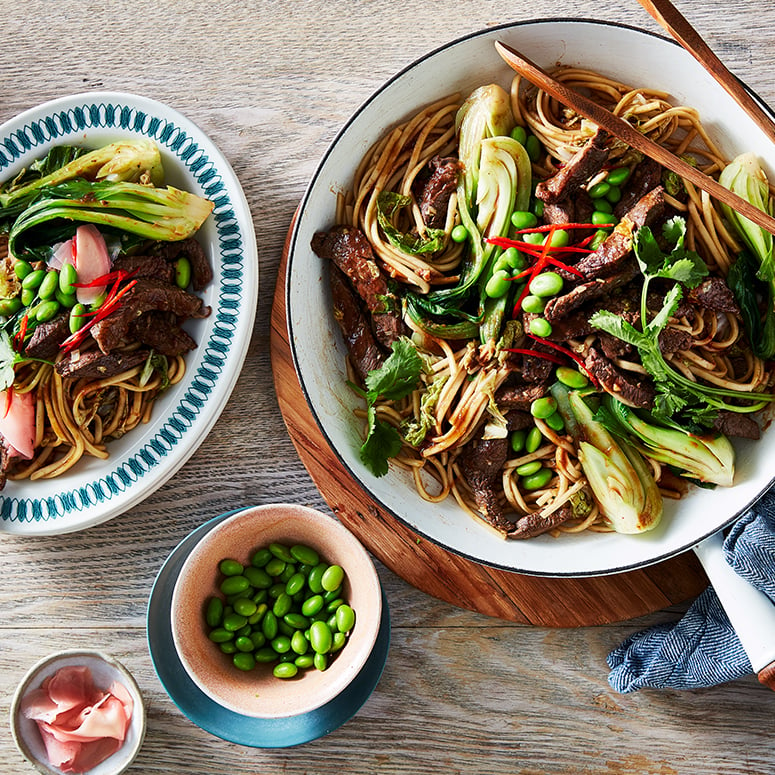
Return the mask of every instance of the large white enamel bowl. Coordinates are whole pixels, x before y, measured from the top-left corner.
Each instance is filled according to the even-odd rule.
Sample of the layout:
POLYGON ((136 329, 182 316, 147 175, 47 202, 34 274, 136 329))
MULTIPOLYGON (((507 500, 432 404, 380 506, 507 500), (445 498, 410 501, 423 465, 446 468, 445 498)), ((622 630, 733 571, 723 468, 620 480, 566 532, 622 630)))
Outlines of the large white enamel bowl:
POLYGON ((665 517, 657 530, 639 537, 616 534, 566 535, 558 539, 546 536, 524 541, 505 541, 464 513, 451 498, 436 506, 419 498, 407 474, 393 467, 383 479, 372 476, 359 461, 361 423, 352 415, 359 402, 345 387, 344 346, 333 318, 324 263, 309 248, 313 234, 334 224, 335 192, 346 189, 364 152, 390 127, 437 98, 458 91, 464 95, 480 84, 495 81, 508 88, 512 73, 496 53, 492 43, 503 40, 545 68, 558 63, 590 67, 633 85, 648 86, 669 92, 675 101, 696 107, 715 142, 729 158, 744 150, 758 154, 771 177, 775 169, 775 150, 762 133, 688 53, 668 40, 633 28, 587 20, 548 20, 501 26, 467 36, 428 54, 391 79, 355 113, 328 149, 305 194, 291 237, 286 288, 289 332, 295 366, 309 405, 324 435, 355 479, 386 509, 423 536, 459 554, 494 567, 538 575, 577 576, 613 573, 650 564, 687 550, 734 519, 766 489, 775 475, 775 433, 768 431, 760 442, 737 443, 737 479, 734 488, 697 489, 679 503, 667 502, 665 517))
POLYGON ((166 183, 211 199, 216 205, 197 236, 211 260, 215 278, 200 295, 213 310, 208 318, 187 322, 185 326, 199 346, 186 356, 187 370, 183 380, 158 397, 151 421, 109 444, 109 459, 83 458, 67 473, 53 480, 9 481, 0 494, 0 533, 47 535, 76 531, 99 524, 135 506, 175 474, 201 444, 226 404, 241 369, 252 333, 258 290, 258 255, 252 219, 242 188, 228 161, 200 128, 176 110, 152 99, 120 92, 92 92, 60 98, 31 109, 0 125, 0 180, 9 180, 33 160, 45 155, 52 146, 60 144, 80 145, 93 149, 124 138, 143 138, 155 142, 161 151, 166 183))

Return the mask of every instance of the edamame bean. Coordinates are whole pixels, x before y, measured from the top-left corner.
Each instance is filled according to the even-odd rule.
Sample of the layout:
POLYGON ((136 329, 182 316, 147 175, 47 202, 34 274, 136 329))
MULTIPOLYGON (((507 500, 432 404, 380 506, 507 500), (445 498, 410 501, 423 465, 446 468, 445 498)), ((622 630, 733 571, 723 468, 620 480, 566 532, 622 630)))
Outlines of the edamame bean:
POLYGON ((219 649, 222 653, 227 654, 232 654, 236 653, 237 649, 235 643, 231 641, 227 641, 219 644, 219 649))
POLYGON ((530 332, 536 336, 545 338, 551 335, 552 331, 552 326, 545 318, 536 318, 530 321, 529 328, 530 332))
POLYGON ((621 186, 628 178, 630 174, 630 169, 627 167, 618 167, 611 170, 606 177, 606 181, 613 186, 621 186))
POLYGON ((542 218, 544 211, 544 205, 543 201, 538 199, 534 199, 532 209, 535 214, 538 218, 542 218))
POLYGON ((539 274, 529 283, 529 290, 532 295, 540 297, 550 297, 559 294, 563 287, 564 283, 563 278, 557 273, 553 271, 547 271, 539 274))
POLYGON ((306 583, 306 578, 303 573, 297 571, 290 577, 286 583, 286 593, 291 596, 292 596, 302 590, 306 583))
POLYGON ((71 333, 77 332, 85 323, 87 319, 85 315, 86 309, 83 304, 78 303, 71 309, 69 319, 69 329, 71 333))
POLYGON ((302 614, 295 612, 290 612, 283 616, 283 621, 288 625, 295 630, 304 630, 308 628, 310 624, 310 620, 302 614))
POLYGON ((313 657, 313 663, 316 669, 322 672, 326 670, 328 666, 328 658, 326 654, 316 652, 313 657))
POLYGON ((616 223, 616 217, 611 213, 599 211, 594 211, 591 217, 591 222, 596 225, 612 225, 616 223))
POLYGON ((564 430, 564 421, 562 417, 558 411, 543 420, 553 431, 560 432, 564 430))
POLYGON ((248 624, 255 624, 250 622, 250 618, 257 612, 258 607, 256 603, 249 598, 241 598, 234 601, 233 606, 235 612, 243 616, 248 617, 248 624))
POLYGON ((277 618, 279 619, 285 616, 291 610, 292 604, 291 596, 284 592, 279 595, 274 604, 272 611, 277 618))
POLYGON ((337 608, 344 604, 345 602, 341 597, 337 597, 328 603, 326 607, 326 611, 330 613, 335 612, 337 608))
POLYGON ((269 551, 277 558, 287 563, 293 563, 294 559, 288 547, 278 542, 271 542, 268 547, 269 551))
POLYGON ((273 675, 278 678, 285 679, 293 678, 298 672, 298 668, 295 662, 285 662, 277 665, 273 668, 273 675))
POLYGON ((41 303, 36 306, 35 316, 36 320, 40 323, 46 322, 52 319, 59 311, 60 307, 59 302, 54 299, 41 302, 41 303))
POLYGON ((592 201, 593 207, 593 211, 597 211, 601 212, 612 213, 613 211, 613 205, 607 199, 603 198, 599 198, 592 201))
POLYGON ((542 245, 546 235, 542 232, 530 232, 525 234, 521 235, 521 240, 527 243, 538 246, 538 245, 542 245))
POLYGON ((347 637, 344 632, 339 631, 334 633, 333 632, 331 653, 334 653, 338 651, 345 645, 347 637))
POLYGON ((542 314, 546 305, 546 300, 537 296, 529 294, 524 297, 521 303, 522 310, 529 313, 538 314, 542 314))
POLYGON ((64 264, 60 270, 58 278, 58 283, 60 291, 66 295, 71 295, 75 294, 76 290, 73 286, 77 281, 77 272, 75 268, 72 264, 64 264))
POLYGON ((321 593, 323 589, 321 582, 322 575, 326 570, 328 566, 324 563, 319 563, 310 572, 307 581, 309 589, 314 593, 321 593))
POLYGON ((59 286, 59 274, 54 270, 49 270, 46 273, 38 289, 38 294, 41 299, 47 300, 54 296, 55 293, 59 286))
POLYGON ((553 476, 553 471, 550 469, 542 467, 540 470, 530 476, 525 477, 520 481, 521 487, 525 490, 531 491, 545 487, 553 476))
POLYGON ((32 265, 26 261, 19 259, 14 263, 14 272, 16 276, 19 280, 24 280, 27 276, 33 272, 32 265))
POLYGON ((314 654, 304 654, 300 655, 294 660, 294 664, 298 667, 302 669, 307 669, 313 666, 314 662, 314 654))
POLYGON ((253 652, 255 648, 253 643, 249 637, 245 635, 235 638, 234 644, 237 650, 241 652, 253 652))
POLYGON ((246 672, 251 670, 255 667, 256 661, 254 655, 251 653, 236 652, 232 659, 234 666, 238 669, 246 672))
POLYGON ((525 442, 525 451, 530 454, 536 451, 540 447, 543 440, 543 436, 540 430, 536 425, 528 431, 525 442))
POLYGON ((466 241, 469 235, 468 229, 462 224, 457 224, 452 230, 450 234, 452 241, 457 243, 461 243, 466 241))
POLYGON ((606 196, 612 186, 607 181, 603 180, 589 188, 588 191, 589 196, 593 199, 601 198, 606 196))
POLYGON ((489 298, 499 298, 505 295, 508 291, 510 287, 509 274, 506 270, 498 270, 489 279, 485 286, 485 292, 489 298))
POLYGON ((272 557, 271 552, 266 548, 261 548, 255 552, 251 558, 251 565, 258 568, 264 568, 272 557))
POLYGON ((542 463, 538 460, 534 460, 516 467, 515 471, 518 476, 526 477, 536 473, 542 468, 542 463))
POLYGON ((270 641, 276 637, 278 633, 278 624, 277 619, 273 611, 268 610, 264 616, 261 623, 261 629, 266 638, 270 641))
POLYGON ((607 238, 610 234, 604 229, 598 229, 595 233, 593 238, 589 246, 592 251, 597 250, 607 238))
POLYGON ((313 616, 320 612, 324 605, 324 600, 322 595, 318 594, 310 597, 302 603, 301 612, 304 616, 313 616))
POLYGON ((530 409, 532 416, 542 420, 548 417, 556 411, 557 407, 557 401, 551 396, 545 396, 532 402, 530 409))
POLYGON ((321 579, 321 585, 325 591, 330 592, 338 589, 341 585, 344 579, 344 569, 340 566, 335 564, 328 567, 321 579))
POLYGON ((618 203, 621 199, 622 193, 620 188, 612 185, 608 192, 606 193, 605 198, 608 202, 614 204, 618 203))
POLYGON ((247 617, 241 615, 235 612, 227 614, 223 617, 223 627, 230 632, 235 632, 243 627, 247 624, 247 617))
POLYGON ((568 231, 563 229, 557 229, 546 234, 541 244, 548 244, 552 247, 564 247, 569 244, 570 236, 568 231))
POLYGON ((527 139, 527 133, 526 129, 522 126, 516 125, 510 134, 511 138, 515 140, 524 146, 527 139))
POLYGON ((222 581, 219 588, 224 595, 234 595, 247 590, 250 584, 247 578, 243 575, 236 576, 230 576, 222 581))
POLYGON ((302 630, 297 630, 291 638, 291 648, 295 654, 302 655, 308 652, 309 645, 307 639, 305 638, 302 630))
POLYGON ((208 636, 210 640, 216 643, 221 643, 232 640, 234 637, 234 633, 222 627, 211 630, 208 636))
POLYGON ((525 445, 526 434, 526 430, 518 430, 511 433, 510 438, 510 445, 513 452, 517 453, 521 452, 525 445))
POLYGON ((181 257, 174 263, 175 273, 175 283, 179 288, 184 290, 188 288, 191 282, 192 272, 192 268, 189 259, 185 257, 181 257))
POLYGON ((249 637, 255 649, 259 649, 263 647, 266 642, 266 638, 262 631, 253 631, 249 637))
POLYGON ((289 551, 293 559, 307 566, 316 566, 320 561, 319 556, 317 551, 310 547, 302 544, 296 544, 291 546, 289 551))
POLYGON ((273 577, 280 576, 285 569, 286 565, 285 561, 275 556, 273 556, 267 563, 264 568, 269 575, 273 577))
POLYGON ((332 634, 331 629, 325 621, 315 621, 310 626, 310 644, 313 650, 319 654, 326 654, 330 650, 332 643, 332 634))
POLYGON ((55 297, 62 307, 69 309, 73 308, 77 302, 77 298, 75 294, 70 295, 62 293, 60 289, 55 290, 55 297))
POLYGON ((38 270, 34 270, 27 274, 22 281, 22 288, 29 290, 37 290, 43 282, 47 271, 39 268, 38 270))
POLYGON ((355 611, 347 604, 343 604, 336 608, 335 616, 336 620, 336 627, 340 633, 347 633, 352 629, 355 623, 355 611))
POLYGON ((558 366, 555 373, 557 379, 563 384, 572 389, 580 389, 588 386, 588 378, 576 369, 564 366, 558 366))
POLYGON ((277 653, 269 646, 265 646, 258 649, 254 652, 254 657, 256 662, 263 663, 274 662, 277 658, 277 653))
POLYGON ((278 578, 282 582, 287 583, 290 579, 296 572, 296 568, 295 563, 287 563, 283 571, 278 578))
POLYGON ((270 588, 273 583, 271 578, 267 572, 262 568, 258 568, 253 566, 244 567, 243 574, 249 581, 252 586, 257 589, 264 590, 270 588))
POLYGON ((527 211, 514 211, 511 216, 511 222, 514 228, 518 230, 533 228, 537 225, 538 219, 534 213, 527 211))
POLYGON ((275 651, 279 654, 287 653, 291 648, 291 641, 289 637, 285 635, 279 635, 270 641, 270 644, 275 651))
POLYGON ((206 623, 211 627, 216 628, 221 622, 224 611, 222 599, 216 596, 212 596, 208 601, 205 615, 206 623))
POLYGON ((526 140, 523 144, 531 162, 537 162, 541 153, 541 146, 539 140, 535 135, 531 134, 527 136, 526 140))
POLYGON ((35 299, 37 294, 35 289, 27 289, 23 288, 21 291, 20 297, 23 306, 28 307, 32 304, 35 299))
POLYGON ((220 572, 227 576, 235 576, 243 574, 244 568, 242 564, 234 559, 226 558, 219 563, 219 568, 220 572))
POLYGON ((19 311, 23 305, 20 297, 16 296, 17 297, 0 299, 0 316, 9 317, 19 311))

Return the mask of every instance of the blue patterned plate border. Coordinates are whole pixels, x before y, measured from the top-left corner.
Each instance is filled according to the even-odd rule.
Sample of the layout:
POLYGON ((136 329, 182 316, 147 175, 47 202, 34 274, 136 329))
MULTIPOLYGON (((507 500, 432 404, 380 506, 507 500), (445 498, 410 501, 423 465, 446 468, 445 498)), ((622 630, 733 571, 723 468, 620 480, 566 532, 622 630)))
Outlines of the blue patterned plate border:
POLYGON ((54 480, 9 481, 0 496, 0 533, 51 535, 79 530, 106 521, 140 502, 165 482, 186 462, 209 432, 226 403, 242 367, 252 332, 258 293, 258 257, 252 218, 243 190, 231 166, 208 137, 196 125, 175 110, 154 100, 122 92, 92 92, 60 98, 24 112, 0 126, 0 180, 6 180, 58 143, 79 144, 92 148, 123 138, 142 137, 153 141, 160 147, 167 182, 213 200, 215 207, 199 236, 213 263, 214 280, 202 295, 213 313, 190 329, 199 347, 188 356, 186 377, 158 401, 152 421, 110 444, 108 460, 82 459, 70 472, 54 480))

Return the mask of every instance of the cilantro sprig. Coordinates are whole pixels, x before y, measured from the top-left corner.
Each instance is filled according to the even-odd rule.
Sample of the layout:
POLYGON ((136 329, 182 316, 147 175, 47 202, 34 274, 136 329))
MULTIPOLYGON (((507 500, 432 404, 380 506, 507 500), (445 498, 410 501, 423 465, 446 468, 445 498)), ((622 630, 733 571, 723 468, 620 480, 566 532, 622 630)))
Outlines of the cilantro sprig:
POLYGON ((740 413, 756 411, 775 399, 774 395, 739 391, 701 384, 688 379, 670 366, 664 358, 659 345, 659 335, 676 311, 683 294, 682 286, 695 288, 709 272, 705 263, 695 252, 687 249, 684 244, 686 224, 683 218, 676 216, 668 221, 663 228, 663 236, 672 249, 667 255, 663 252, 651 230, 644 226, 637 231, 634 244, 635 255, 644 278, 641 299, 641 331, 613 312, 602 310, 594 314, 589 321, 592 325, 637 348, 643 365, 654 380, 657 392, 653 413, 656 417, 667 418, 683 411, 697 422, 708 424, 715 415, 715 410, 723 409, 740 413), (647 301, 649 285, 653 279, 673 280, 676 284, 665 294, 662 308, 649 320, 647 301), (745 400, 745 405, 728 403, 725 398, 745 400))
POLYGON ((7 332, 3 331, 0 334, 0 392, 5 390, 13 384, 16 365, 26 360, 23 356, 14 350, 11 338, 7 332))
POLYGON ((394 343, 391 354, 380 368, 370 371, 365 380, 365 391, 355 386, 351 386, 364 397, 367 403, 368 434, 360 450, 360 458, 369 471, 379 478, 388 472, 388 460, 399 453, 403 442, 401 435, 396 428, 378 417, 375 405, 378 400, 399 400, 410 394, 417 386, 423 366, 422 360, 415 347, 409 339, 401 338, 394 343))

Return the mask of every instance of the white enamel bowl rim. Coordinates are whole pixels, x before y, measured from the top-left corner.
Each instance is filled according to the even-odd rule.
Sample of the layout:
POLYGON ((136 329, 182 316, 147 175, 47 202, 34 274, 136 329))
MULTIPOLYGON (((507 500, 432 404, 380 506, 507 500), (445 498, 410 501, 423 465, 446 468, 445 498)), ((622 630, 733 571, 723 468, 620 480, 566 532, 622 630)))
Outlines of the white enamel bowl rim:
POLYGON ((258 255, 252 218, 242 187, 228 161, 198 126, 174 109, 155 100, 124 92, 96 91, 61 97, 23 112, 0 126, 0 179, 7 180, 30 161, 45 154, 52 145, 66 143, 97 147, 122 138, 141 137, 154 140, 160 149, 168 183, 213 199, 216 207, 198 235, 213 263, 214 281, 200 294, 213 310, 207 319, 186 323, 199 346, 186 357, 187 371, 183 380, 158 399, 150 424, 139 426, 120 440, 109 443, 109 459, 84 458, 63 476, 53 480, 8 482, 0 497, 0 533, 51 535, 79 530, 102 523, 135 506, 174 475, 205 439, 227 402, 244 362, 252 333, 258 293, 258 255))
POLYGON ((330 311, 327 274, 309 246, 312 235, 334 223, 335 193, 349 186, 356 163, 384 131, 423 105, 458 90, 463 94, 492 79, 508 86, 512 73, 494 51, 493 41, 504 40, 544 67, 562 63, 584 65, 608 72, 625 81, 670 91, 676 100, 699 108, 710 134, 729 157, 748 149, 759 155, 771 178, 775 180, 775 151, 762 133, 688 53, 669 40, 633 27, 586 19, 548 19, 497 26, 460 38, 421 57, 384 84, 351 117, 326 151, 303 197, 290 237, 286 282, 287 323, 294 366, 309 407, 328 444, 351 475, 381 507, 423 537, 478 563, 521 573, 550 576, 588 576, 622 572, 656 563, 689 549, 730 522, 750 506, 773 481, 773 473, 766 465, 767 456, 775 454, 775 435, 767 431, 760 442, 734 442, 737 449, 737 474, 735 487, 696 491, 678 504, 667 502, 664 523, 653 532, 635 537, 612 534, 567 535, 557 539, 545 535, 525 541, 505 541, 459 509, 450 496, 444 504, 427 504, 416 494, 408 476, 394 467, 382 478, 373 477, 359 461, 360 428, 352 413, 359 401, 345 389, 344 347, 330 311))
POLYGON ((321 707, 342 693, 358 675, 374 649, 379 634, 382 612, 382 592, 378 574, 368 553, 353 533, 335 518, 310 507, 286 502, 252 507, 238 512, 219 523, 196 544, 184 562, 173 589, 170 610, 172 635, 177 654, 189 677, 204 694, 221 706, 245 716, 269 719, 297 717, 321 707), (309 545, 319 553, 322 561, 343 566, 346 576, 342 595, 355 611, 356 623, 345 645, 325 670, 300 671, 297 677, 284 681, 272 676, 270 666, 261 665, 246 674, 236 670, 208 638, 203 614, 208 598, 217 592, 219 562, 228 556, 246 564, 254 551, 273 542, 309 545))
POLYGON ((48 763, 43 742, 33 720, 25 718, 21 712, 21 702, 28 691, 39 686, 44 679, 66 666, 85 665, 90 668, 98 688, 107 689, 113 680, 120 681, 130 693, 134 704, 132 717, 125 741, 121 748, 97 766, 88 771, 87 775, 118 775, 126 770, 135 759, 143 743, 146 730, 146 711, 143 697, 135 678, 118 660, 101 651, 85 649, 68 649, 53 653, 40 660, 29 669, 15 690, 10 711, 12 735, 17 746, 26 759, 40 772, 46 775, 55 775, 62 771, 48 763))

